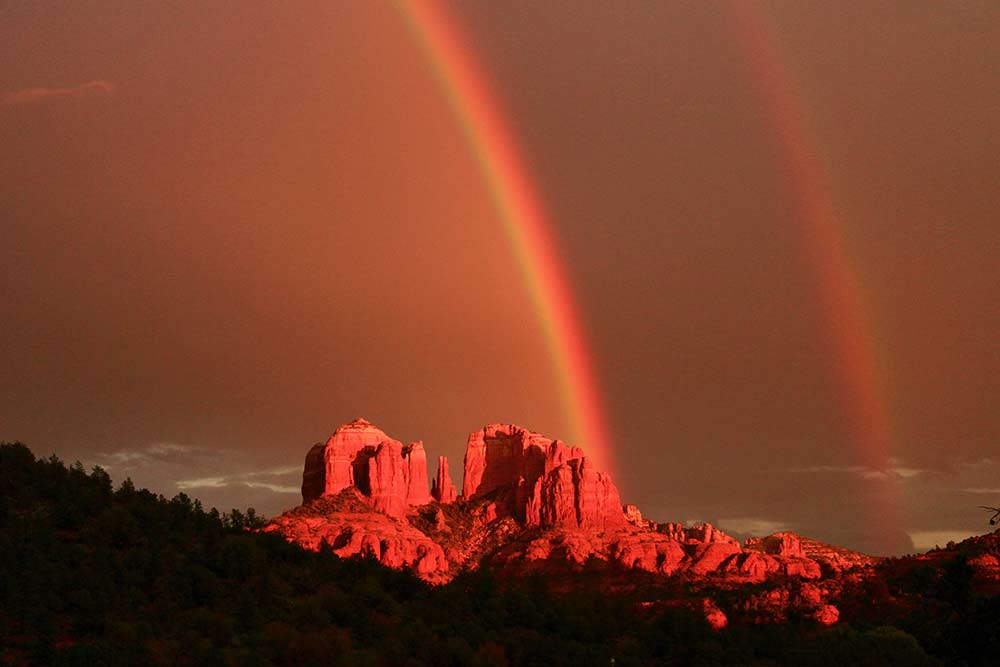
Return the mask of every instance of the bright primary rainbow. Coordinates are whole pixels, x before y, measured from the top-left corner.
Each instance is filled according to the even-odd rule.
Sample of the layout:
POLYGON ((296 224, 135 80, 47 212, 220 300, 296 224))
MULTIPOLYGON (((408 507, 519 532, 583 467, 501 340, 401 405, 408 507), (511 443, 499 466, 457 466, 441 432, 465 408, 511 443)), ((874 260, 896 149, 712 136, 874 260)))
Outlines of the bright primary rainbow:
POLYGON ((456 24, 436 3, 423 0, 398 0, 397 6, 428 59, 453 111, 490 192, 540 321, 557 371, 562 401, 585 450, 596 461, 598 469, 612 471, 613 459, 603 406, 593 364, 567 276, 544 211, 534 189, 525 163, 486 78, 456 24))

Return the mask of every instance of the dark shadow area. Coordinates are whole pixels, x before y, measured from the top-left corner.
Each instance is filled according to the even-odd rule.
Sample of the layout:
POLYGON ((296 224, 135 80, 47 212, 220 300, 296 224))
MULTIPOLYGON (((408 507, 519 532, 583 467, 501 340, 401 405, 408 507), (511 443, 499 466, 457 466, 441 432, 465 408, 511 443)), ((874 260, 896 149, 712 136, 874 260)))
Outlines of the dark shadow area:
POLYGON ((358 451, 351 464, 353 472, 354 484, 363 495, 371 496, 371 489, 369 473, 369 461, 375 455, 376 447, 368 446, 358 451))

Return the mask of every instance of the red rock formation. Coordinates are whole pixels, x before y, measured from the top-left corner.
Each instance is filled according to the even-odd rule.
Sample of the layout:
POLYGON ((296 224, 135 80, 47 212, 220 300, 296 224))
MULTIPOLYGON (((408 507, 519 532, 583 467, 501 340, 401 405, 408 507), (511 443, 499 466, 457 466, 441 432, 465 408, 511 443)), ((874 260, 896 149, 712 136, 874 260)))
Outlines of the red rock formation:
POLYGON ((516 484, 522 476, 530 487, 545 471, 546 454, 553 441, 541 435, 513 425, 489 424, 479 431, 471 433, 468 440, 464 464, 463 495, 467 500, 486 494, 498 488, 516 484))
POLYGON ((715 630, 723 630, 728 624, 728 619, 725 613, 716 605, 714 601, 705 597, 702 601, 702 611, 707 622, 715 630))
POLYGON ((437 475, 432 487, 432 495, 435 500, 444 503, 455 502, 457 495, 457 490, 452 481, 450 475, 447 457, 441 455, 439 458, 437 475))
POLYGON ((426 455, 422 441, 417 441, 407 446, 404 450, 403 455, 406 462, 407 493, 406 498, 407 505, 421 505, 431 502, 431 497, 428 491, 428 479, 426 455))
POLYGON ((403 446, 398 441, 388 440, 378 446, 374 455, 368 461, 368 471, 371 502, 374 508, 392 517, 402 518, 405 514, 407 505, 407 497, 409 485, 402 453, 403 446))
POLYGON ((421 505, 430 502, 425 452, 421 441, 404 446, 367 421, 359 418, 338 428, 325 444, 317 444, 307 454, 303 475, 303 501, 308 502, 325 495, 334 495, 353 485, 364 495, 369 497, 376 508, 398 518, 403 516, 408 505, 421 505))
POLYGON ((685 528, 684 533, 687 541, 691 541, 705 543, 723 543, 738 547, 740 546, 738 541, 715 527, 710 523, 703 523, 690 528, 685 528))
POLYGON ((616 488, 605 473, 597 472, 590 463, 583 464, 582 450, 513 425, 491 424, 470 435, 467 446, 462 496, 469 500, 503 489, 511 490, 499 507, 501 516, 509 514, 532 525, 608 529, 617 527, 624 521, 616 488))
MULTIPOLYGON (((459 568, 487 563, 504 568, 555 571, 603 562, 606 566, 666 575, 682 572, 694 577, 713 576, 724 582, 763 582, 777 576, 800 582, 835 576, 844 568, 873 563, 874 559, 785 532, 751 539, 743 545, 708 523, 694 526, 649 521, 634 505, 622 506, 617 488, 607 474, 597 470, 580 449, 512 425, 492 424, 470 435, 465 459, 464 502, 455 503, 457 491, 450 477, 447 458, 441 456, 431 495, 441 504, 412 510, 428 502, 426 456, 422 442, 405 446, 362 419, 338 428, 325 444, 315 446, 307 453, 303 478, 303 497, 310 504, 281 516, 268 527, 313 549, 327 539, 341 555, 365 555, 395 567, 411 567, 428 580, 445 580, 459 568)), ((821 623, 835 622, 837 612, 818 591, 802 586, 792 598, 789 592, 758 595, 747 612, 768 614, 792 604, 821 623)), ((1000 565, 993 550, 976 561, 978 570, 995 579, 1000 565)), ((722 610, 705 609, 716 621, 727 622, 722 610)))
POLYGON ((574 472, 575 502, 579 528, 587 528, 603 531, 609 531, 623 528, 626 523, 618 491, 608 475, 602 472, 598 472, 589 458, 573 458, 568 464, 574 472))
POLYGON ((820 624, 828 626, 835 624, 839 621, 840 615, 840 611, 836 606, 827 604, 828 605, 823 605, 816 609, 812 615, 813 619, 820 624))
POLYGON ((791 563, 809 561, 817 564, 832 573, 836 573, 856 567, 867 567, 876 564, 879 559, 797 535, 791 532, 780 532, 761 538, 748 538, 744 544, 744 550, 778 557, 786 561, 786 565, 776 571, 797 573, 804 570, 811 577, 816 570, 808 563, 798 568, 791 563))
POLYGON ((734 556, 741 553, 740 547, 736 544, 718 541, 720 542, 705 542, 690 551, 691 564, 686 570, 696 575, 705 575, 720 570, 725 562, 734 556))
POLYGON ((681 542, 686 541, 687 537, 684 524, 680 523, 668 522, 666 523, 656 523, 655 528, 656 532, 681 542))
POLYGON ((542 468, 544 475, 533 480, 522 476, 518 478, 518 504, 523 496, 523 510, 518 506, 518 513, 523 515, 528 526, 591 529, 599 531, 610 531, 625 528, 626 521, 617 489, 607 474, 596 471, 591 460, 582 456, 580 448, 568 448, 560 441, 553 441, 547 448, 542 468))
POLYGON ((628 569, 634 569, 670 575, 685 567, 687 556, 681 542, 653 533, 643 531, 631 533, 621 536, 611 545, 610 552, 614 561, 628 569))
POLYGON ((358 555, 373 558, 387 566, 396 568, 411 567, 421 576, 431 581, 446 581, 450 565, 442 548, 429 537, 406 522, 397 520, 373 509, 356 488, 348 488, 335 495, 322 497, 311 503, 285 513, 270 522, 263 530, 277 532, 308 549, 318 550, 324 541, 340 556, 346 557, 358 555))
POLYGON ((577 489, 574 480, 574 470, 567 464, 563 464, 550 471, 543 480, 537 480, 534 487, 536 491, 531 495, 528 524, 548 527, 578 527, 579 522, 576 504, 577 489), (537 506, 537 524, 535 520, 537 506))
POLYGON ((759 553, 743 553, 740 557, 732 559, 724 565, 721 571, 730 576, 744 578, 750 581, 762 581, 780 570, 780 563, 775 559, 759 553))
POLYGON ((799 535, 795 535, 801 544, 803 553, 806 557, 817 561, 836 572, 858 567, 864 568, 877 564, 881 559, 864 554, 842 547, 832 545, 799 535))
POLYGON ((631 524, 639 528, 650 530, 655 530, 657 525, 654 521, 644 518, 639 508, 633 504, 624 504, 623 509, 626 520, 631 524))
POLYGON ((984 553, 968 558, 967 564, 973 570, 973 579, 972 583, 974 588, 993 595, 1000 593, 1000 558, 996 555, 984 553))
POLYGON ((778 623, 788 621, 791 612, 802 618, 811 618, 817 623, 823 625, 833 625, 839 620, 840 612, 837 607, 829 603, 829 591, 817 583, 799 580, 785 583, 773 588, 767 588, 751 595, 739 603, 740 611, 753 623, 778 623))
POLYGON ((800 577, 804 579, 819 579, 822 575, 821 563, 805 557, 773 555, 767 555, 756 552, 740 552, 739 555, 725 562, 718 568, 719 572, 738 579, 745 579, 749 581, 762 581, 771 576, 777 574, 800 577))
POLYGON ((545 454, 544 466, 543 470, 545 475, 557 467, 574 459, 582 458, 584 456, 583 451, 580 447, 569 447, 560 440, 555 440, 550 443, 545 454))
POLYGON ((796 534, 789 532, 780 532, 761 538, 748 538, 745 543, 745 549, 756 551, 767 554, 797 557, 805 557, 801 543, 796 534))
POLYGON ((303 478, 303 501, 307 502, 322 495, 332 495, 347 487, 355 485, 357 479, 361 479, 367 485, 367 470, 359 456, 367 447, 373 450, 381 443, 391 439, 384 432, 363 419, 359 418, 347 424, 340 426, 319 450, 315 446, 307 455, 303 478), (321 493, 315 493, 322 487, 321 493))

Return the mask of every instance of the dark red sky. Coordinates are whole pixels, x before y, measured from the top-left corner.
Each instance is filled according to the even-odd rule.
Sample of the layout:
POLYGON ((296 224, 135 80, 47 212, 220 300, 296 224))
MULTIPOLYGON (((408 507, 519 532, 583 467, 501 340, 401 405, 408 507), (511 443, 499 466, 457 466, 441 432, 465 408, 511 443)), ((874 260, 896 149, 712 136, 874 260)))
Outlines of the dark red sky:
MULTIPOLYGON (((428 64, 393 6, 365 2, 165 6, 161 4, 36 2, 0 5, 0 437, 128 475, 170 496, 179 489, 225 507, 253 504, 271 514, 296 503, 297 474, 307 448, 343 422, 362 415, 400 439, 423 439, 430 452, 461 461, 466 433, 491 420, 512 421, 555 437, 578 438, 564 410, 540 326, 487 190, 428 64)), ((904 552, 987 528, 977 505, 1000 501, 1000 260, 1000 85, 1000 7, 986 1, 944 5, 935 2, 767 3, 760 15, 774 17, 782 66, 792 76, 815 163, 821 166, 865 305, 894 440, 890 472, 867 469, 852 434, 815 268, 805 247, 793 179, 732 7, 723 3, 460 3, 447 9, 463 27, 520 141, 568 267, 607 404, 623 496, 657 520, 710 520, 737 534, 785 528, 878 553, 904 552), (873 492, 899 496, 900 524, 889 531, 868 502, 873 492)))

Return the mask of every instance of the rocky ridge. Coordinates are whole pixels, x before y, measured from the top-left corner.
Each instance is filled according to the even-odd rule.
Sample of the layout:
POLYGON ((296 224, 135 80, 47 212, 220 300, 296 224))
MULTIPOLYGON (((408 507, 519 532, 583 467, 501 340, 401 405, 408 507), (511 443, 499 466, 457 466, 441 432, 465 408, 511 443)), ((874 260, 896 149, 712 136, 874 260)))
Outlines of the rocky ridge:
MULTIPOLYGON (((809 588, 797 583, 796 593, 785 600, 763 600, 759 604, 799 605, 823 624, 837 621, 836 608, 830 608, 821 580, 876 563, 877 559, 785 532, 740 542, 709 524, 688 527, 677 523, 660 523, 644 518, 635 505, 622 505, 617 488, 608 474, 598 470, 582 449, 514 425, 490 424, 468 436, 461 496, 451 479, 447 457, 441 457, 430 492, 423 443, 404 444, 361 418, 338 428, 326 442, 313 446, 306 456, 302 482, 303 505, 278 517, 265 527, 314 550, 325 542, 340 556, 368 556, 394 568, 410 568, 430 582, 446 582, 463 569, 487 566, 518 573, 549 573, 598 568, 619 573, 642 572, 652 576, 681 575, 688 578, 736 585, 782 578, 817 583, 809 588)), ((724 613, 710 604, 705 611, 716 625, 724 622, 724 613)))

